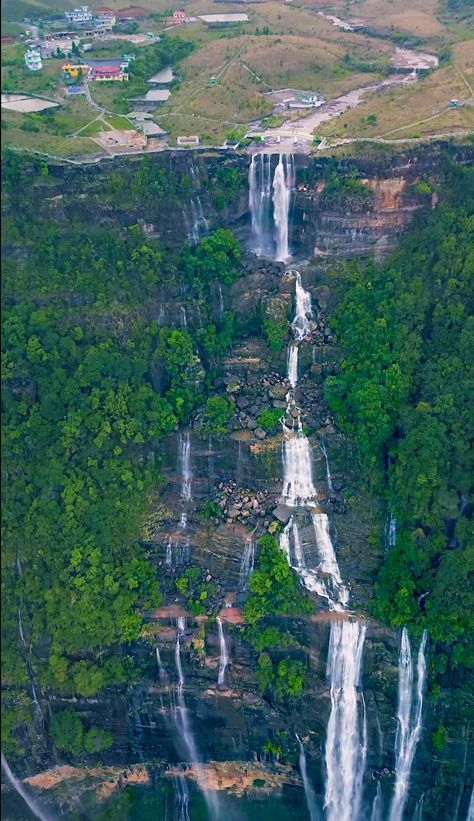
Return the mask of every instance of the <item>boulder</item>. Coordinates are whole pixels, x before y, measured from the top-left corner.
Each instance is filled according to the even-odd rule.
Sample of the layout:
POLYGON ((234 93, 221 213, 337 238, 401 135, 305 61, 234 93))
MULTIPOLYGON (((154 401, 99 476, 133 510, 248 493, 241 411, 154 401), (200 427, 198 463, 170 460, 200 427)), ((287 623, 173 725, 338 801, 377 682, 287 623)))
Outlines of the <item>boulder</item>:
POLYGON ((285 525, 288 522, 292 514, 292 510, 287 505, 283 504, 279 504, 273 511, 273 516, 285 525))
POLYGON ((254 431, 255 436, 259 439, 262 440, 266 437, 266 432, 261 428, 256 428, 254 431))

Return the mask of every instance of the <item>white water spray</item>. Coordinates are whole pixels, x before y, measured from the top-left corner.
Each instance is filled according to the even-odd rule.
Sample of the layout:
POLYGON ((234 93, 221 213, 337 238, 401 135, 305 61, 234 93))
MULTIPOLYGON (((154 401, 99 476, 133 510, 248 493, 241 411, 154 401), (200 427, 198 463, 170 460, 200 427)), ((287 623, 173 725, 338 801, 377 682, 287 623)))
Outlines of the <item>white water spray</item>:
POLYGON ((216 620, 218 627, 220 649, 220 653, 218 677, 218 686, 224 686, 225 682, 225 675, 227 667, 229 663, 229 658, 225 638, 222 621, 218 616, 216 620))
POLYGON ((403 627, 399 659, 399 677, 396 746, 396 758, 395 769, 396 777, 395 788, 390 811, 389 821, 402 821, 404 808, 408 797, 410 773, 417 745, 421 734, 422 722, 423 694, 426 672, 426 664, 425 651, 428 634, 424 631, 420 645, 417 661, 417 676, 415 697, 413 701, 413 668, 409 636, 407 629, 403 627))
POLYGON ((327 730, 326 755, 326 765, 327 775, 325 797, 325 805, 328 821, 358 821, 362 794, 362 782, 365 766, 367 746, 367 736, 364 705, 362 700, 362 717, 357 692, 360 682, 363 646, 365 637, 366 628, 357 621, 336 621, 331 624, 327 669, 331 687, 331 699, 332 707, 327 730))

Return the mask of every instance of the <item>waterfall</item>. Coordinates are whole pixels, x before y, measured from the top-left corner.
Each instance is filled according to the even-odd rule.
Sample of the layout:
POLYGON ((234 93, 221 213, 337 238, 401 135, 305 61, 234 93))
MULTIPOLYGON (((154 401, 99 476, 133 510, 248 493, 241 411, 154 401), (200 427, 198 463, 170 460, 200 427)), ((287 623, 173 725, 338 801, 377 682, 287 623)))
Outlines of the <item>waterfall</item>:
POLYGON ((275 171, 273 181, 273 195, 274 219, 276 230, 276 261, 285 261, 290 256, 288 242, 288 223, 291 189, 291 181, 288 166, 288 161, 280 154, 275 171), (286 165, 286 174, 285 171, 285 163, 286 165))
POLYGON ((332 589, 330 593, 327 585, 325 583, 326 593, 331 609, 340 610, 347 606, 349 599, 349 594, 348 590, 343 583, 329 531, 329 520, 327 515, 312 511, 311 515, 316 541, 319 556, 321 560, 319 570, 328 578, 327 580, 331 585, 332 589))
POLYGON ((373 802, 371 814, 370 821, 382 821, 382 790, 380 781, 378 781, 377 784, 376 794, 373 802))
POLYGON ((187 326, 187 319, 186 310, 184 306, 180 306, 181 319, 181 323, 184 328, 188 327, 187 326))
POLYGON ((317 809, 315 795, 308 778, 307 771, 306 757, 303 743, 300 738, 296 735, 300 751, 299 756, 299 766, 303 783, 305 795, 310 821, 318 821, 319 814, 317 809))
POLYGON ((328 821, 358 821, 362 791, 362 781, 365 765, 367 746, 367 732, 364 708, 361 722, 358 706, 357 690, 360 682, 362 659, 362 653, 366 628, 357 621, 334 621, 331 626, 328 654, 327 671, 330 682, 331 701, 332 707, 327 729, 326 758, 327 775, 325 797, 325 805, 328 821), (362 722, 362 735, 359 729, 362 722))
POLYGON ((218 286, 219 304, 219 312, 221 318, 224 312, 224 304, 222 290, 220 282, 218 282, 218 286))
POLYGON ((323 439, 321 438, 319 442, 321 452, 325 460, 326 470, 326 476, 329 493, 333 491, 333 488, 330 470, 328 456, 325 444, 323 439))
POLYGON ((392 548, 396 546, 397 524, 397 520, 391 512, 385 527, 385 545, 387 551, 392 548))
POLYGON ((155 650, 158 669, 160 682, 166 681, 168 677, 166 671, 162 662, 159 647, 158 649, 158 645, 155 650))
POLYGON ((220 650, 219 668, 218 677, 218 686, 225 686, 225 673, 229 662, 229 658, 225 638, 222 621, 218 616, 216 620, 218 627, 220 650))
POLYGON ((181 467, 181 498, 185 501, 192 501, 192 496, 191 483, 192 475, 190 467, 190 454, 191 448, 189 431, 179 437, 179 459, 181 467))
POLYGON ((292 326, 295 338, 300 341, 306 337, 311 333, 311 327, 309 323, 308 314, 312 315, 311 294, 303 288, 300 273, 296 271, 295 293, 296 309, 296 313, 292 323, 292 326))
MULTIPOLYGON (((357 621, 331 621, 327 670, 330 685, 331 709, 328 723, 325 756, 326 774, 325 803, 327 821, 358 821, 362 798, 362 787, 367 751, 367 726, 364 698, 359 692, 362 664, 362 657, 366 628, 357 621)), ((331 610, 343 612, 349 603, 349 592, 342 579, 330 535, 328 515, 319 511, 316 501, 317 494, 313 479, 312 453, 309 441, 302 431, 298 412, 298 431, 291 430, 283 423, 285 438, 283 449, 284 480, 281 501, 292 508, 309 507, 319 562, 317 567, 307 567, 295 510, 280 536, 280 547, 307 589, 326 599, 331 610)), ((295 407, 293 390, 297 382, 297 346, 310 332, 308 317, 311 313, 311 295, 303 289, 299 273, 295 272, 296 314, 292 325, 295 342, 289 346, 287 363, 289 380, 292 388, 287 395, 287 413, 295 407)), ((325 463, 330 487, 329 462, 325 463)), ((300 765, 303 774, 303 762, 300 755, 300 765)))
POLYGON ((207 789, 205 775, 194 737, 184 697, 184 689, 185 681, 181 659, 181 639, 185 631, 185 620, 182 616, 177 619, 177 632, 175 650, 175 662, 178 675, 177 702, 174 712, 175 723, 179 736, 187 755, 187 761, 195 767, 198 783, 203 793, 211 818, 218 819, 218 799, 214 791, 207 789))
POLYGON ((256 546, 254 542, 249 541, 245 545, 241 561, 239 576, 238 590, 242 592, 246 590, 247 585, 250 575, 254 569, 256 546))
POLYGON ((30 795, 21 781, 13 773, 2 751, 1 753, 1 765, 8 780, 15 791, 24 801, 33 815, 41 821, 51 821, 52 816, 46 814, 39 805, 37 801, 30 795))
POLYGON ((252 243, 254 252, 259 255, 275 255, 276 261, 284 261, 290 256, 288 239, 289 231, 289 215, 291 195, 294 179, 294 161, 292 155, 278 155, 278 160, 272 179, 271 170, 272 154, 259 153, 252 156, 249 168, 249 206, 252 224, 252 243))
POLYGON ((179 528, 183 530, 185 530, 187 526, 187 514, 184 512, 182 512, 179 524, 179 528))
POLYGON ((395 788, 390 811, 389 821, 402 821, 404 807, 408 796, 410 774, 416 748, 421 733, 422 723, 423 694, 426 671, 426 664, 425 651, 428 634, 424 631, 420 645, 417 661, 417 677, 415 699, 413 704, 413 668, 409 636, 407 629, 403 627, 399 659, 399 675, 396 747, 396 758, 395 771, 396 777, 395 788))
POLYGON ((474 821, 474 788, 473 786, 471 793, 470 801, 469 805, 468 810, 466 821, 474 821))
POLYGON ((288 379, 292 388, 296 386, 298 378, 298 345, 288 345, 288 354, 287 369, 288 379))
POLYGON ((18 611, 18 627, 20 639, 22 643, 26 648, 27 645, 24 636, 22 622, 21 613, 21 609, 19 606, 18 611))
POLYGON ((413 821, 423 821, 423 813, 424 797, 424 793, 423 793, 420 798, 416 805, 413 818, 413 821))
POLYGON ((312 456, 309 441, 302 433, 292 434, 287 435, 283 445, 284 484, 282 494, 282 501, 291 507, 303 506, 316 498, 316 491, 313 481, 312 456))
POLYGON ((189 791, 187 782, 185 776, 181 773, 173 779, 176 796, 176 821, 191 821, 191 817, 189 813, 189 791))
POLYGON ((270 255, 272 251, 272 239, 270 230, 271 210, 271 156, 267 154, 253 154, 249 169, 249 203, 252 225, 252 244, 254 252, 258 255, 270 255))

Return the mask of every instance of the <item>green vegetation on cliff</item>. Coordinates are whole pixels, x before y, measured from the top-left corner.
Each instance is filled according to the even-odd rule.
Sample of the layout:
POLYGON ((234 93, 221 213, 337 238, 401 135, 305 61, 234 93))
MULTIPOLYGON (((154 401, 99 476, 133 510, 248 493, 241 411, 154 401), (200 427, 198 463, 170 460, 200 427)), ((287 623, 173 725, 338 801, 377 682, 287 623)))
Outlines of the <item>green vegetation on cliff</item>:
MULTIPOLYGON (((225 313, 219 322, 213 322, 209 299, 202 296, 222 271, 222 280, 230 282, 239 275, 240 247, 230 231, 216 231, 194 248, 166 260, 159 246, 137 225, 124 229, 100 226, 78 213, 62 225, 36 210, 34 184, 45 174, 40 164, 7 157, 4 168, 3 365, 3 520, 2 587, 4 608, 2 670, 7 706, 14 706, 16 716, 4 710, 6 748, 23 718, 20 692, 29 688, 33 674, 38 688, 88 698, 110 684, 123 685, 135 675, 127 647, 140 636, 143 611, 161 602, 160 580, 140 537, 142 524, 160 479, 161 440, 201 407, 207 429, 222 432, 234 406, 225 396, 211 395, 213 378, 234 334, 233 314, 225 313), (161 287, 178 294, 178 283, 188 276, 189 299, 201 300, 203 329, 192 334, 185 327, 159 326, 155 318, 161 287)), ((208 589, 190 576, 187 589, 197 612, 205 612, 208 589)), ((90 739, 83 748, 96 748, 104 742, 90 739)))
POLYGON ((376 583, 373 611, 378 618, 395 626, 408 625, 415 633, 426 627, 441 651, 448 653, 450 666, 474 667, 472 643, 474 599, 470 582, 474 568, 472 474, 472 405, 474 389, 474 288, 474 171, 458 167, 448 170, 441 205, 433 212, 424 212, 384 268, 348 266, 338 275, 337 286, 343 295, 332 326, 346 353, 339 374, 326 380, 326 396, 342 427, 356 439, 362 461, 375 489, 384 491, 389 509, 397 519, 397 543, 389 551, 376 583))

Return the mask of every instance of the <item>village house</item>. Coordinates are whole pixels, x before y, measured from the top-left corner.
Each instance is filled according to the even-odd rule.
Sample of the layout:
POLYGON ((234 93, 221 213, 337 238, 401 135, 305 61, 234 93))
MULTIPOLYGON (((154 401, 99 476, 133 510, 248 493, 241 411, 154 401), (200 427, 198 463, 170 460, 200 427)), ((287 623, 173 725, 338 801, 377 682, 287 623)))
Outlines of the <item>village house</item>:
POLYGON ((87 5, 83 5, 70 11, 66 11, 64 14, 65 18, 70 22, 76 24, 80 23, 84 23, 92 21, 93 16, 90 9, 87 5))
POLYGON ((30 46, 25 53, 24 58, 26 66, 30 71, 36 71, 42 69, 42 65, 41 52, 39 47, 30 46))
POLYGON ((172 16, 166 18, 165 21, 166 25, 178 25, 182 24, 186 22, 186 13, 181 10, 174 11, 172 16))

